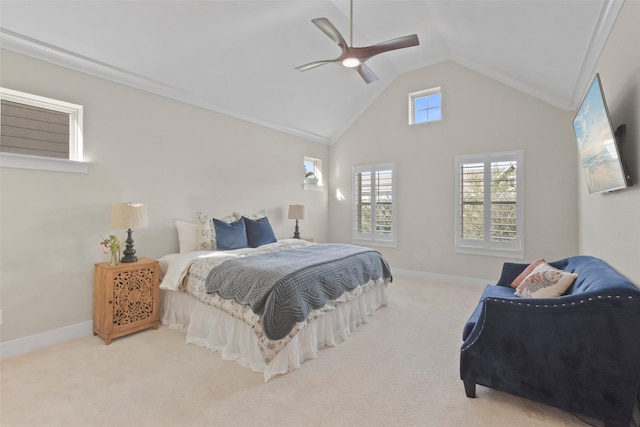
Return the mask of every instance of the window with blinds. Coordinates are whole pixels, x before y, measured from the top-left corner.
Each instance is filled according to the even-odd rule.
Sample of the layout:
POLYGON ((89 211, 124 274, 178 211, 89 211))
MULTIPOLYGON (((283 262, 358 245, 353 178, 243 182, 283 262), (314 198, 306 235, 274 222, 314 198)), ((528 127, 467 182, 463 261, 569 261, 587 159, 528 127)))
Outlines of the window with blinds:
POLYGON ((456 156, 456 251, 461 252, 514 257, 520 258, 523 254, 524 209, 523 204, 523 151, 516 152, 463 156, 456 156))
POLYGON ((61 112, 10 101, 2 99, 1 104, 1 133, 0 152, 23 154, 68 159, 69 157, 69 137, 70 119, 69 114, 61 112))
POLYGON ((353 214, 353 240, 365 240, 370 244, 376 244, 386 246, 395 246, 396 239, 395 178, 395 163, 381 164, 355 166, 353 170, 353 193, 354 197, 353 214))
POLYGON ((0 88, 0 103, 1 107, 0 128, 0 158, 2 166, 76 172, 84 170, 84 166, 71 165, 68 169, 62 162, 70 160, 77 162, 83 162, 82 137, 82 119, 83 107, 79 105, 4 88, 0 88), (55 163, 47 163, 48 158, 51 162, 55 163))

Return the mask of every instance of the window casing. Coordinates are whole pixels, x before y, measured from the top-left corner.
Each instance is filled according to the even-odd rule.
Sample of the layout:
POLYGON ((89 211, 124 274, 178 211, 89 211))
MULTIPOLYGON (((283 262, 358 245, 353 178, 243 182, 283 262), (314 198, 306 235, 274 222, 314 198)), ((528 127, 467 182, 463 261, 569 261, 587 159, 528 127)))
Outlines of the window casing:
POLYGON ((397 225, 396 182, 396 163, 391 163, 353 166, 353 237, 354 243, 362 242, 371 245, 396 247, 397 243, 397 235, 396 231, 397 225))
POLYGON ((307 190, 322 190, 323 186, 322 161, 321 159, 314 158, 304 156, 304 188, 307 190), (310 180, 307 176, 308 173, 313 173, 313 175, 310 180), (317 180, 313 180, 314 177, 317 180))
POLYGON ((515 258, 523 258, 524 250, 524 153, 520 151, 512 152, 456 156, 455 163, 456 169, 455 192, 455 248, 456 252, 515 258))
POLYGON ((12 167, 73 172, 86 172, 88 168, 83 161, 83 106, 4 88, 0 88, 0 99, 2 107, 2 121, 0 125, 2 136, 2 143, 0 143, 0 159, 2 167, 12 167))
POLYGON ((438 121, 442 119, 442 107, 441 88, 437 87, 426 90, 415 92, 409 94, 409 124, 411 125, 425 123, 434 121, 438 121))

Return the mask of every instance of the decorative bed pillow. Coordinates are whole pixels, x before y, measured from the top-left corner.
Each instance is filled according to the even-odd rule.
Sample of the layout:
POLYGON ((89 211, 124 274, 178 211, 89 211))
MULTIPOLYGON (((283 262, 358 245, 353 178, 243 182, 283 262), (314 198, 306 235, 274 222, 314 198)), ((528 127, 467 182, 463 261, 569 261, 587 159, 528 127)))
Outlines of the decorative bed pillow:
MULTIPOLYGON (((197 213, 198 225, 196 250, 216 250, 216 236, 213 224, 213 218, 200 212, 197 213)), ((221 219, 222 222, 231 223, 237 221, 241 218, 240 214, 233 212, 232 214, 221 219)))
POLYGON ((241 218, 237 221, 230 223, 213 218, 213 225, 215 230, 216 240, 216 246, 218 250, 228 250, 239 249, 248 247, 248 242, 244 218, 241 218))
POLYGON ((542 263, 535 268, 522 282, 517 288, 515 292, 516 296, 527 298, 554 298, 563 295, 567 290, 571 286, 578 276, 576 273, 571 273, 555 268, 548 264, 542 263))
POLYGON ((177 231, 179 243, 179 253, 183 253, 192 252, 197 250, 197 244, 198 224, 188 222, 179 220, 174 220, 177 231))
POLYGON ((541 258, 536 260, 529 265, 521 274, 516 277, 511 284, 512 289, 513 288, 517 288, 528 275, 537 267, 541 264, 546 262, 545 259, 541 258))
POLYGON ((277 240, 267 217, 265 216, 255 220, 243 216, 245 224, 248 243, 249 247, 254 248, 267 244, 276 242, 277 240))
POLYGON ((256 213, 252 215, 241 215, 244 216, 246 218, 254 220, 257 220, 266 217, 267 215, 265 210, 261 210, 256 213))

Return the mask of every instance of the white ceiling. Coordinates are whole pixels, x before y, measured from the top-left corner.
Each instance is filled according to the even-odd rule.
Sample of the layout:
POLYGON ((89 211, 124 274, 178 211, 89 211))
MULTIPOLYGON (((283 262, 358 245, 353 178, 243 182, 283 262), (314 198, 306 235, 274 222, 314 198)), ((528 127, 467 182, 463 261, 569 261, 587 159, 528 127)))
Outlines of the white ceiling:
POLYGON ((399 74, 450 59, 567 111, 575 109, 589 81, 600 53, 622 4, 620 0, 354 0, 354 46, 364 46, 411 34, 418 34, 420 46, 384 53, 366 62, 381 80, 367 85, 356 72, 334 63, 300 73, 293 68, 311 61, 336 58, 341 50, 310 21, 314 18, 326 16, 349 41, 349 2, 344 0, 124 1, 1 0, 0 5, 0 43, 2 47, 99 76, 322 143, 332 144, 399 74))

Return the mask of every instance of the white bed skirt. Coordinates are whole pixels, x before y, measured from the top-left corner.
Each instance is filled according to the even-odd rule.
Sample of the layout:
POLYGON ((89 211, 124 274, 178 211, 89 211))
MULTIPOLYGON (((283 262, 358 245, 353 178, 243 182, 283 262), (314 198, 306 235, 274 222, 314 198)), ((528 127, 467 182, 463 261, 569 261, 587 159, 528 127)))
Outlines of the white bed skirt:
POLYGON ((258 345, 258 339, 248 324, 227 314, 216 308, 203 303, 185 293, 161 290, 160 322, 172 329, 178 329, 186 333, 186 342, 199 345, 221 353, 223 359, 237 362, 257 372, 263 373, 265 382, 274 376, 297 369, 303 361, 317 357, 318 350, 325 346, 334 346, 338 343, 347 339, 354 328, 368 322, 368 317, 380 307, 387 304, 386 284, 379 280, 367 284, 344 295, 345 301, 339 302, 334 309, 328 310, 319 316, 302 324, 300 330, 288 344, 267 364, 258 345))

